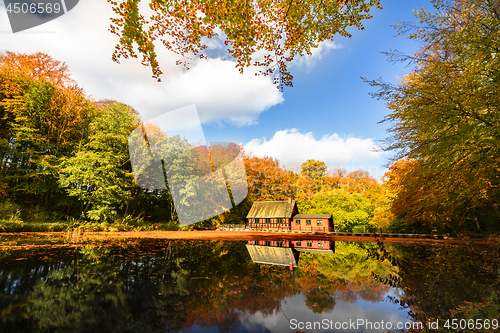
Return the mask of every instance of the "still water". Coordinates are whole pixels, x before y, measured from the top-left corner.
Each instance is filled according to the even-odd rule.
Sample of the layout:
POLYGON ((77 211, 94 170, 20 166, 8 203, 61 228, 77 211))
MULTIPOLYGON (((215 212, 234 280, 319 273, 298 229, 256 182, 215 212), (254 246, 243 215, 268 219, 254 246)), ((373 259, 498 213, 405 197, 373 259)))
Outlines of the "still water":
POLYGON ((0 240, 0 311, 1 315, 0 332, 270 332, 390 332, 428 320, 445 320, 457 315, 453 310, 465 302, 478 302, 490 295, 499 275, 498 246, 471 244, 407 244, 340 242, 320 240, 281 241, 277 240, 223 241, 140 239, 73 244, 56 241, 25 242, 2 236, 0 240))

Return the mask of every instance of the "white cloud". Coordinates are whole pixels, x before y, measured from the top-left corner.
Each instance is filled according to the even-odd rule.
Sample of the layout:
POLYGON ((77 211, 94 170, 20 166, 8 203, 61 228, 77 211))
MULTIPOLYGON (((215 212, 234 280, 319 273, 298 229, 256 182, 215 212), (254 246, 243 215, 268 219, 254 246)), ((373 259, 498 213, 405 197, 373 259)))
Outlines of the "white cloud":
POLYGON ((195 104, 199 112, 202 122, 209 122, 224 119, 238 125, 242 125, 254 123, 262 111, 283 102, 283 97, 267 77, 255 76, 255 72, 249 69, 240 75, 235 68, 235 62, 214 59, 209 61, 199 61, 193 69, 187 72, 177 80, 170 82, 165 89, 168 97, 180 105, 195 104))
MULTIPOLYGON (((276 104, 283 103, 282 94, 273 86, 270 77, 255 77, 253 72, 249 70, 242 75, 236 70, 234 61, 215 59, 194 62, 189 71, 175 65, 178 55, 166 52, 160 45, 157 49, 160 66, 164 73, 160 84, 152 77, 150 68, 140 65, 141 59, 121 60, 121 64, 115 63, 110 59, 119 38, 108 31, 110 23, 109 18, 115 16, 108 1, 88 0, 81 2, 65 15, 43 25, 15 34, 11 33, 5 8, 0 6, 0 51, 4 50, 30 53, 39 51, 48 53, 55 59, 66 62, 76 81, 95 99, 114 99, 128 104, 137 109, 146 120, 159 114, 195 103, 203 122, 225 121, 238 125, 255 123, 262 112, 276 104)), ((219 41, 213 41, 214 47, 219 41)))
POLYGON ((365 139, 353 137, 342 138, 337 134, 325 135, 318 140, 314 137, 312 132, 303 134, 296 129, 285 129, 275 133, 272 139, 268 140, 264 138, 260 139, 254 139, 245 145, 245 149, 249 152, 258 157, 270 156, 276 158, 286 167, 292 170, 299 171, 302 163, 309 159, 313 159, 325 162, 331 168, 338 168, 354 162, 359 163, 364 163, 375 160, 380 158, 383 153, 373 151, 379 148, 371 138, 365 139))
POLYGON ((293 61, 292 65, 297 67, 301 69, 305 68, 309 72, 316 64, 322 60, 324 56, 330 52, 330 50, 339 49, 343 48, 341 44, 338 44, 333 41, 327 40, 327 41, 320 43, 317 48, 311 50, 312 55, 305 55, 297 58, 293 61))
POLYGON ((361 300, 348 302, 336 297, 334 311, 330 312, 316 313, 307 305, 305 296, 301 293, 293 296, 284 298, 281 302, 279 311, 264 315, 262 312, 254 312, 248 311, 243 312, 241 323, 246 330, 252 332, 289 332, 293 330, 306 328, 307 325, 311 325, 311 329, 305 329, 309 332, 343 332, 354 331, 348 328, 354 328, 359 332, 380 332, 382 328, 397 327, 398 323, 403 323, 408 322, 406 309, 401 309, 397 304, 393 304, 389 302, 369 302, 361 300), (346 326, 347 324, 348 329, 335 329, 335 325, 346 326))

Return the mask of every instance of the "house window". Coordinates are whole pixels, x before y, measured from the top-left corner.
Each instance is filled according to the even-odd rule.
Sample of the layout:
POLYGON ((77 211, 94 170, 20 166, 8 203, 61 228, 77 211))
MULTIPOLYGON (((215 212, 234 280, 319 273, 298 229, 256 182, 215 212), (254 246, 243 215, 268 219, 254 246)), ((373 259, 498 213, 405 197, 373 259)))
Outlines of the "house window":
POLYGON ((296 225, 300 225, 301 223, 301 221, 299 220, 295 220, 296 225))
POLYGON ((311 220, 306 220, 306 225, 311 225, 311 220))
POLYGON ((321 220, 317 220, 317 225, 322 225, 323 223, 323 221, 321 220))
POLYGON ((296 241, 295 244, 297 246, 301 246, 301 241, 296 241))
POLYGON ((283 222, 283 218, 277 218, 277 222, 278 224, 282 224, 283 222))
POLYGON ((265 246, 271 246, 271 241, 265 241, 265 246))
POLYGON ((277 241, 277 247, 283 247, 283 241, 277 241))
POLYGON ((308 247, 312 247, 312 242, 310 241, 308 241, 307 244, 308 247))
POLYGON ((324 243, 322 242, 318 242, 318 247, 323 247, 324 245, 324 243))
POLYGON ((259 219, 260 218, 255 218, 254 220, 257 225, 260 221, 259 220, 259 219))
POLYGON ((270 224, 271 222, 271 218, 265 218, 265 223, 270 224))
POLYGON ((259 241, 254 241, 254 245, 259 245, 259 241))

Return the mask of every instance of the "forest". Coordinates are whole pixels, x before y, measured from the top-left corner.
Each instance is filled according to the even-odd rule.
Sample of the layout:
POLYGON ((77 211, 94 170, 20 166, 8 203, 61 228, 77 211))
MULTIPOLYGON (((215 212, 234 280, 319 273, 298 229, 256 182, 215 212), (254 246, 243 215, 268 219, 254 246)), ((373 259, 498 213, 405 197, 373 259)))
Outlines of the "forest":
MULTIPOLYGON (((399 33, 419 41, 421 47, 415 54, 407 55, 392 51, 386 52, 389 60, 410 63, 411 71, 396 83, 365 79, 375 90, 373 96, 386 102, 389 114, 382 121, 390 124, 389 135, 383 149, 393 152, 390 168, 382 180, 376 180, 365 170, 351 171, 329 168, 323 161, 309 160, 303 162, 300 172, 291 172, 272 157, 259 158, 243 152, 249 192, 245 200, 231 210, 193 226, 213 228, 223 223, 245 223, 246 214, 255 200, 282 200, 294 196, 301 213, 331 213, 337 228, 343 231, 368 231, 442 233, 494 233, 500 231, 500 59, 497 55, 500 47, 500 6, 497 1, 456 0, 450 3, 435 0, 435 12, 415 11, 418 24, 401 22, 397 27, 399 33)), ((129 133, 142 124, 138 112, 131 106, 112 100, 95 101, 75 82, 62 59, 54 59, 47 53, 24 54, 5 51, 0 56, 0 231, 34 231, 82 228, 88 230, 130 230, 181 229, 169 189, 158 190, 141 188, 135 183, 128 148, 129 133)), ((183 137, 170 139, 182 143, 183 137)))

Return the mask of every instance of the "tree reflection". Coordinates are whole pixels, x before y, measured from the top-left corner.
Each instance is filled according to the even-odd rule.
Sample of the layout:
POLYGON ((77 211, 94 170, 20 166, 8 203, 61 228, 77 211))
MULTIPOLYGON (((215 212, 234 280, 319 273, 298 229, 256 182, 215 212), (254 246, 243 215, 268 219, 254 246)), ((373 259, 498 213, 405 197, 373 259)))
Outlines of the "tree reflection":
POLYGON ((51 270, 44 279, 35 284, 28 298, 29 302, 26 311, 38 324, 38 328, 42 331, 64 332, 76 331, 105 330, 111 332, 125 330, 127 314, 129 312, 123 287, 124 283, 120 278, 118 272, 112 269, 112 263, 106 260, 101 260, 109 251, 99 247, 86 249, 81 260, 60 270, 51 270), (115 320, 107 321, 111 317, 115 320))
POLYGON ((0 258, 0 309, 2 317, 0 332, 66 332, 70 331, 143 332, 173 332, 188 331, 195 326, 226 332, 235 331, 256 313, 269 316, 281 313, 283 300, 301 294, 305 299, 305 304, 314 314, 333 313, 340 302, 366 301, 375 303, 389 299, 410 311, 410 315, 417 319, 449 316, 449 310, 466 300, 472 301, 481 297, 496 277, 493 273, 498 267, 498 257, 493 258, 491 249, 478 247, 465 248, 461 246, 407 246, 378 243, 335 243, 335 254, 301 252, 297 268, 291 272, 288 267, 253 263, 244 242, 208 241, 128 240, 116 243, 87 246, 79 249, 69 248, 43 248, 12 251, 0 258), (391 286, 396 288, 390 295, 391 286))
POLYGON ((315 314, 328 313, 332 312, 335 306, 336 301, 335 297, 335 293, 324 288, 316 287, 317 288, 312 288, 308 290, 303 291, 303 295, 305 296, 306 300, 306 304, 308 308, 312 309, 315 314))
POLYGON ((334 306, 336 298, 349 302, 355 302, 359 299, 374 302, 379 302, 383 300, 385 294, 389 291, 390 287, 375 279, 373 275, 389 276, 397 273, 398 268, 388 261, 378 261, 371 258, 369 250, 375 248, 372 244, 365 245, 354 243, 336 242, 335 249, 335 255, 331 255, 315 253, 301 253, 297 279, 306 298, 306 304, 316 313, 330 312, 334 306), (323 297, 321 302, 316 301, 319 295, 323 297))
POLYGON ((451 310, 464 302, 477 302, 490 293, 490 287, 497 284, 497 272, 500 261, 498 247, 494 248, 471 244, 471 246, 450 245, 399 247, 400 270, 398 284, 403 290, 404 294, 399 301, 401 305, 409 308, 411 316, 423 321, 433 318, 451 318, 451 310))

